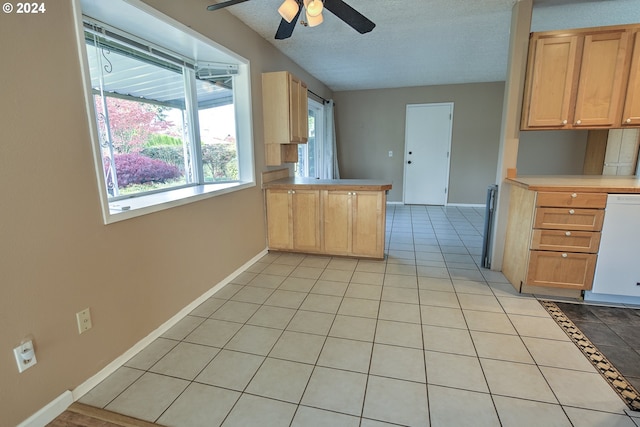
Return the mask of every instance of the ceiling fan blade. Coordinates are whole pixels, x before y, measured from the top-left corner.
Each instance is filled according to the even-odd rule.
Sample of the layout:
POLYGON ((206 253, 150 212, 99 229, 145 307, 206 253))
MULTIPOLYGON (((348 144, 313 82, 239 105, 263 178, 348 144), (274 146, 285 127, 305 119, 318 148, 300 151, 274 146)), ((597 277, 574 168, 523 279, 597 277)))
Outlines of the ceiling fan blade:
POLYGON ((362 34, 372 31, 375 26, 373 22, 347 4, 342 0, 324 0, 324 7, 357 31, 362 34))
POLYGON ((299 17, 303 7, 300 7, 297 13, 290 23, 285 20, 286 19, 281 19, 280 23, 275 36, 275 39, 281 40, 290 38, 296 25, 299 17))
POLYGON ((212 11, 224 8, 230 6, 248 1, 249 0, 228 0, 219 3, 208 6, 207 9, 208 11, 212 11))

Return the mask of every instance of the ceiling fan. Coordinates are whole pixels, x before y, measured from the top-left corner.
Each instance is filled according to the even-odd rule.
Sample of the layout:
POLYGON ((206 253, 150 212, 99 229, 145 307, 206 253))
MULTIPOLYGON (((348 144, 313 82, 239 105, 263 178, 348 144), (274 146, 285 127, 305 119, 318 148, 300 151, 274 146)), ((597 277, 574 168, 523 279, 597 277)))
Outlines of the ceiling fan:
MULTIPOLYGON (((285 39, 290 38, 301 13, 305 8, 306 21, 300 21, 304 26, 314 26, 319 25, 322 21, 322 16, 321 12, 325 8, 357 31, 362 34, 372 31, 376 24, 354 9, 342 0, 284 0, 278 11, 282 17, 275 36, 276 39, 285 39)), ((249 0, 227 0, 208 6, 207 10, 212 11, 248 1, 249 0)))

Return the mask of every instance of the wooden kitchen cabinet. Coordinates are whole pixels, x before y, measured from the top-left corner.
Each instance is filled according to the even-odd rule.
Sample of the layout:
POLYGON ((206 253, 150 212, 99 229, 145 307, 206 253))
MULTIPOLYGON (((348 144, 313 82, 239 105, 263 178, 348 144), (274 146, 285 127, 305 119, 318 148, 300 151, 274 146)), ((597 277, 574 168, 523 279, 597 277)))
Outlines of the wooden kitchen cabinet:
POLYGON ((308 92, 306 84, 288 71, 263 73, 262 78, 264 137, 266 152, 266 165, 279 165, 290 162, 297 162, 298 156, 297 144, 306 143, 308 139, 308 92))
POLYGON ((268 246, 270 250, 274 250, 376 259, 384 259, 386 216, 386 192, 393 187, 387 181, 346 179, 324 180, 296 177, 270 179, 274 171, 264 172, 262 178, 268 180, 262 183, 265 190, 268 246))
POLYGON ((384 193, 377 191, 348 191, 324 190, 322 194, 323 214, 323 238, 324 250, 328 253, 342 255, 384 258, 384 232, 385 218, 384 193))
POLYGON ((319 252, 321 248, 320 231, 317 226, 320 220, 320 194, 318 190, 285 190, 269 189, 267 193, 266 201, 267 205, 267 224, 269 244, 272 249, 319 252))
POLYGON ((633 34, 632 39, 633 46, 632 53, 629 76, 622 120, 622 126, 640 126, 640 29, 633 34))
POLYGON ((509 213, 503 265, 503 272, 509 281, 521 292, 545 293, 537 287, 571 289, 580 291, 591 289, 597 257, 607 197, 607 193, 589 193, 565 191, 532 191, 516 186, 511 189, 509 213))
POLYGON ((554 287, 584 290, 588 290, 592 287, 597 255, 596 254, 546 251, 531 251, 527 276, 526 284, 532 286, 554 287))
POLYGON ((573 83, 578 65, 578 51, 579 37, 575 35, 562 37, 549 37, 539 36, 530 40, 529 55, 523 112, 523 128, 561 127, 567 125, 571 108, 573 83))
POLYGON ((530 42, 521 127, 522 130, 541 129, 592 129, 621 127, 623 101, 627 99, 630 49, 630 37, 634 26, 619 26, 537 33, 532 33, 530 42))

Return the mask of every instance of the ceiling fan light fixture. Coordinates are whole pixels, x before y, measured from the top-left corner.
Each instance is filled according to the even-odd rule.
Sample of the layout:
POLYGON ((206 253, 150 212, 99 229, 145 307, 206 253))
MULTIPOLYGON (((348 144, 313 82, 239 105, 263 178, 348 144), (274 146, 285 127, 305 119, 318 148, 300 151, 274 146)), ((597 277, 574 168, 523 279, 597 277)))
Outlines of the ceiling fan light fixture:
POLYGON ((278 12, 282 17, 284 19, 289 23, 295 18, 299 10, 299 6, 296 0, 284 0, 280 7, 278 8, 278 12))
POLYGON ((323 15, 319 14, 315 16, 310 15, 310 14, 307 9, 306 16, 307 26, 312 27, 319 25, 323 22, 323 15))
POLYGON ((321 14, 323 10, 323 2, 320 0, 310 0, 306 5, 306 13, 308 17, 315 17, 321 15, 321 14))

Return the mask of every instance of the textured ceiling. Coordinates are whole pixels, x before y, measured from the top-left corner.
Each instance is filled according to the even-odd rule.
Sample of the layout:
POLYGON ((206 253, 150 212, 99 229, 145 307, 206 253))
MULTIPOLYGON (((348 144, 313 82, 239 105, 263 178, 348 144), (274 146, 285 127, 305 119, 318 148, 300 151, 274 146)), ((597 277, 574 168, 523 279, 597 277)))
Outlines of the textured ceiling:
MULTIPOLYGON (((376 26, 372 32, 362 35, 325 10, 323 24, 313 28, 297 25, 290 39, 275 41, 274 36, 280 20, 277 9, 283 0, 252 0, 226 8, 298 64, 334 91, 371 89, 476 82, 500 81, 505 80, 511 11, 515 0, 346 0, 347 3, 374 22, 376 26)), ((640 23, 640 0, 534 0, 533 31, 635 23, 640 23)), ((219 0, 210 0, 207 4, 216 4, 219 0)))

